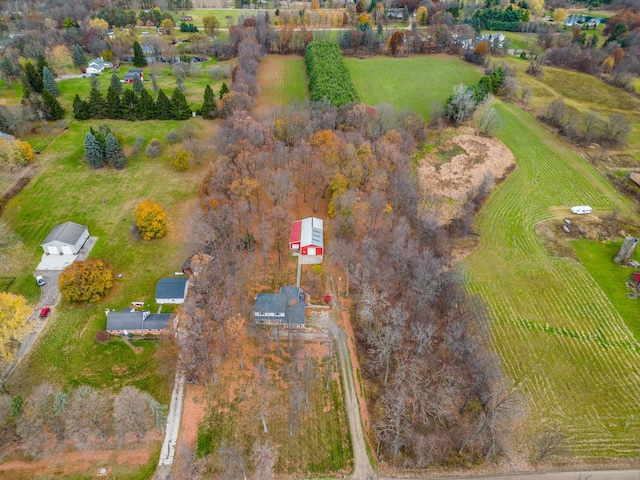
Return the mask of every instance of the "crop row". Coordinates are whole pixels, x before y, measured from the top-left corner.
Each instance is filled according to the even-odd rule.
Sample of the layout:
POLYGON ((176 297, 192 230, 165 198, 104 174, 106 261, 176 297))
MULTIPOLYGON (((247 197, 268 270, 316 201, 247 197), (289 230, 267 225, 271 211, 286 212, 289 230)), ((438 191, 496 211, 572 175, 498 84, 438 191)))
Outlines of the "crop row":
POLYGON ((344 61, 341 50, 336 43, 324 41, 316 41, 310 43, 306 50, 305 61, 309 78, 309 89, 312 101, 317 101, 325 98, 336 106, 359 101, 359 97, 344 61))

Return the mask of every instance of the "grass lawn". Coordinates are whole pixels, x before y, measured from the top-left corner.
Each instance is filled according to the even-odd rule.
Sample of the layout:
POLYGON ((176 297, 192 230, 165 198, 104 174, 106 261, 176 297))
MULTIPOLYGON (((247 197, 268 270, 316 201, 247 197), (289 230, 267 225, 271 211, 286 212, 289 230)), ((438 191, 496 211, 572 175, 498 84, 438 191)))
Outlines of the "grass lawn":
POLYGON ((258 103, 262 105, 285 105, 297 101, 301 101, 308 97, 308 92, 306 71, 303 57, 295 55, 267 55, 262 60, 259 69, 258 80, 261 87, 258 100, 258 103))
POLYGON ((552 256, 534 232, 535 225, 552 218, 551 207, 568 213, 571 205, 592 205, 596 213, 618 208, 622 216, 636 218, 631 203, 622 198, 600 174, 526 113, 511 105, 499 105, 503 126, 497 135, 515 155, 517 167, 505 182, 491 195, 477 218, 476 228, 482 239, 481 247, 465 260, 469 290, 483 299, 493 319, 492 328, 494 345, 507 375, 523 385, 530 398, 531 422, 537 425, 559 425, 566 435, 571 455, 577 458, 600 461, 638 456, 640 449, 637 439, 640 434, 640 419, 637 415, 637 400, 640 395, 640 351, 633 335, 610 299, 585 267, 574 260, 552 256))
MULTIPOLYGON (((630 299, 626 294, 631 291, 625 285, 636 270, 616 264, 613 260, 623 242, 609 242, 603 243, 585 240, 576 240, 571 243, 581 262, 611 301, 624 320, 626 324, 633 333, 636 339, 640 341, 640 301, 630 299)), ((640 256, 637 251, 634 255, 634 259, 640 260, 640 256)))
POLYGON ((476 67, 453 56, 438 55, 424 56, 420 55, 407 58, 397 58, 382 56, 364 59, 345 57, 345 61, 357 90, 363 103, 372 106, 382 103, 391 103, 397 108, 415 111, 428 120, 434 102, 444 103, 453 92, 453 86, 461 83, 467 85, 475 84, 483 76, 476 67))
MULTIPOLYGON (((24 390, 46 379, 64 386, 85 383, 102 388, 116 388, 125 384, 138 385, 164 401, 168 400, 168 392, 155 373, 157 363, 151 358, 155 342, 144 342, 144 352, 136 355, 127 345, 116 339, 103 346, 96 344, 93 338, 97 331, 105 328, 104 308, 122 308, 134 301, 149 301, 149 306, 155 308, 153 297, 157 280, 180 269, 187 254, 183 229, 203 166, 184 172, 176 172, 167 161, 173 148, 165 145, 163 156, 152 160, 143 153, 130 157, 125 170, 118 172, 106 167, 94 172, 80 159, 84 153, 83 139, 91 124, 96 128, 99 122, 82 122, 72 121, 67 132, 52 143, 40 159, 42 168, 22 192, 9 203, 2 216, 21 237, 27 248, 33 252, 32 262, 13 274, 18 278, 9 291, 26 294, 32 299, 33 272, 42 254, 40 243, 54 225, 70 220, 89 226, 90 235, 100 238, 90 255, 108 260, 122 276, 115 284, 108 296, 96 305, 71 305, 61 301, 28 360, 13 377, 24 390), (149 242, 139 240, 132 233, 137 203, 153 197, 163 206, 167 214, 169 233, 165 238, 149 242)), ((147 141, 154 137, 163 140, 166 133, 179 128, 183 123, 175 121, 136 122, 133 129, 132 123, 124 121, 105 121, 124 145, 131 145, 140 136, 147 141)))

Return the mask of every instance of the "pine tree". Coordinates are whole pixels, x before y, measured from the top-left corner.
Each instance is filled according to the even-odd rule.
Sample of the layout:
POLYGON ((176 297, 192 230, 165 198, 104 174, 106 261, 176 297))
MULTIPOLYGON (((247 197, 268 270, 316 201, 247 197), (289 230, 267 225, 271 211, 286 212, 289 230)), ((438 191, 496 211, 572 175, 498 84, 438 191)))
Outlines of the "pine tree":
POLYGON ((183 93, 176 87, 173 92, 170 103, 171 105, 170 110, 172 118, 179 120, 183 120, 188 119, 191 115, 191 110, 189 106, 183 93))
POLYGON ((57 75, 57 72, 50 66, 43 55, 38 55, 37 60, 37 66, 38 72, 43 76, 44 68, 49 68, 51 72, 54 79, 57 75))
POLYGON ((105 162, 105 154, 103 149, 99 142, 94 135, 90 132, 88 132, 85 137, 84 143, 85 145, 85 157, 88 163, 91 167, 95 169, 99 168, 103 166, 105 162))
POLYGON ((10 60, 8 56, 3 56, 0 60, 0 76, 9 82, 16 74, 16 70, 14 66, 10 60))
POLYGON ((141 80, 139 76, 138 75, 134 75, 133 83, 132 87, 134 92, 138 95, 140 94, 143 88, 143 85, 141 80))
POLYGON ((110 84, 110 86, 119 94, 117 95, 122 95, 123 91, 122 83, 120 81, 116 73, 113 73, 111 77, 110 84))
POLYGON ((26 87, 32 91, 38 93, 42 93, 44 87, 43 84, 42 75, 38 72, 36 67, 31 62, 27 62, 25 66, 25 71, 26 87))
POLYGON ((124 92, 121 100, 122 116, 125 120, 130 120, 132 121, 136 119, 136 112, 137 98, 134 92, 130 89, 126 89, 124 92))
POLYGON ((55 97, 59 96, 60 92, 56 82, 50 69, 46 65, 43 69, 43 76, 42 74, 43 82, 43 87, 50 93, 55 97))
POLYGON ((117 139, 109 132, 106 137, 105 144, 105 154, 106 160, 113 168, 117 170, 121 170, 125 168, 126 164, 126 158, 122 149, 117 139))
POLYGON ((85 67, 87 63, 86 58, 82 49, 79 45, 75 44, 74 44, 72 48, 72 56, 73 62, 76 67, 85 67))
POLYGON ((171 109, 171 102, 162 89, 160 89, 157 96, 156 105, 156 118, 160 120, 168 120, 172 118, 171 109))
POLYGON ((219 98, 222 99, 223 95, 227 93, 229 93, 229 89, 226 83, 227 82, 223 82, 219 92, 219 98))
POLYGON ((202 108, 201 109, 203 119, 215 119, 218 115, 217 103, 212 88, 207 84, 205 88, 202 108))
POLYGON ((122 118, 122 111, 121 106, 120 97, 117 91, 110 85, 107 91, 105 112, 108 119, 118 119, 122 118))
POLYGON ((88 102, 81 99, 77 93, 74 98, 73 105, 73 115, 76 120, 86 120, 90 118, 90 114, 88 102))
POLYGON ((106 99, 102 95, 95 85, 92 85, 89 96, 88 100, 91 118, 97 118, 99 119, 106 118, 106 99))
POLYGON ((141 47, 139 43, 136 41, 133 45, 133 50, 134 54, 133 65, 140 68, 145 66, 147 65, 147 61, 145 57, 141 47))
POLYGON ((64 109, 60 104, 57 99, 46 90, 43 90, 42 94, 42 98, 44 102, 45 118, 51 121, 62 119, 66 113, 64 109))
POLYGON ((136 117, 140 120, 150 120, 156 118, 155 105, 153 98, 146 90, 147 89, 142 88, 141 94, 140 94, 136 108, 136 117))

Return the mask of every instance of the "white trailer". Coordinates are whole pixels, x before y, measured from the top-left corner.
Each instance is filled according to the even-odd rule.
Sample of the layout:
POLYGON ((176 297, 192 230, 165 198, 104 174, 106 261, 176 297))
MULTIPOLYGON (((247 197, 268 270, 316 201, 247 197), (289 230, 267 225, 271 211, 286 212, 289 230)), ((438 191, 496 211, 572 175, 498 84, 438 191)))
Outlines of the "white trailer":
POLYGON ((573 206, 575 207, 571 207, 571 212, 575 214, 588 214, 592 212, 592 207, 588 206, 573 206))

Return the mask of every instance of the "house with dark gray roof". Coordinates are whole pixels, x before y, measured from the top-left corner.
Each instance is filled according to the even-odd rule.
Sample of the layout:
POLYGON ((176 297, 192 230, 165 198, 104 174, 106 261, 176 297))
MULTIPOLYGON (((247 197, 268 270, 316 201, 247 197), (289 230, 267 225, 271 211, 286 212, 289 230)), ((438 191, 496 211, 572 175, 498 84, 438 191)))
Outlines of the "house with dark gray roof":
POLYGON ((167 314, 152 314, 148 311, 137 311, 132 308, 127 308, 119 312, 107 310, 105 311, 107 318, 106 330, 111 334, 121 336, 130 334, 133 335, 160 335, 168 332, 171 319, 171 315, 167 314))
POLYGON ((161 304, 183 304, 186 297, 189 285, 189 279, 183 277, 181 278, 164 278, 158 281, 156 288, 155 297, 156 303, 161 304))
POLYGON ((0 139, 2 139, 8 142, 12 142, 16 138, 12 135, 1 132, 0 133, 0 139))
POLYGON ((88 227, 69 221, 54 227, 41 245, 45 253, 49 254, 72 255, 76 255, 89 238, 89 234, 88 227))
POLYGON ((305 323, 306 305, 306 294, 299 287, 293 286, 282 286, 278 294, 257 294, 254 306, 254 321, 256 324, 271 325, 285 325, 297 327, 303 327, 305 323))

